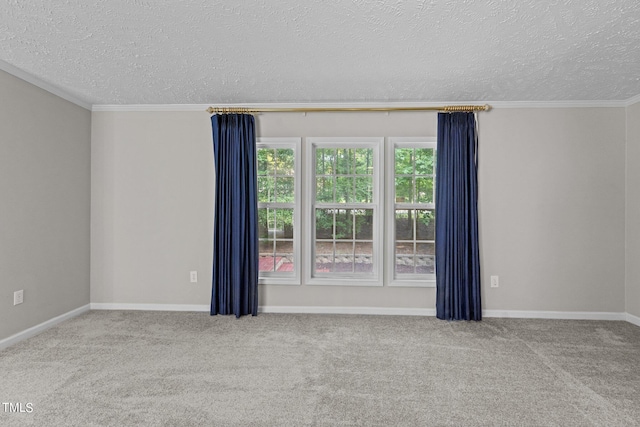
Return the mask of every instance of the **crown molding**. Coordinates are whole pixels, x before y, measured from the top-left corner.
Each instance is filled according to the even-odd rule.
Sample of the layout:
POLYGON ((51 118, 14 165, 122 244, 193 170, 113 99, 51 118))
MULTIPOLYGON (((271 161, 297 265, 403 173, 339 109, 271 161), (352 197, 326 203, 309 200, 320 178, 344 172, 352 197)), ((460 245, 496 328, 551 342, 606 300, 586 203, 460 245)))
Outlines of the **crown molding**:
MULTIPOLYGON (((208 114, 206 110, 211 104, 128 104, 124 105, 106 104, 94 104, 91 109, 94 112, 182 112, 187 112, 200 111, 208 114)), ((239 106, 250 105, 248 104, 233 104, 234 107, 239 106)), ((272 106, 276 104, 268 104, 272 106)))
POLYGON ((575 101, 504 101, 486 102, 493 108, 499 109, 506 108, 623 108, 627 105, 625 100, 577 100, 575 101))
POLYGON ((16 77, 42 89, 65 100, 77 105, 88 110, 92 110, 92 105, 63 90, 58 87, 44 81, 23 70, 20 69, 0 59, 0 69, 16 77))
POLYGON ((630 106, 640 102, 640 94, 630 98, 625 101, 625 106, 629 107, 630 106))

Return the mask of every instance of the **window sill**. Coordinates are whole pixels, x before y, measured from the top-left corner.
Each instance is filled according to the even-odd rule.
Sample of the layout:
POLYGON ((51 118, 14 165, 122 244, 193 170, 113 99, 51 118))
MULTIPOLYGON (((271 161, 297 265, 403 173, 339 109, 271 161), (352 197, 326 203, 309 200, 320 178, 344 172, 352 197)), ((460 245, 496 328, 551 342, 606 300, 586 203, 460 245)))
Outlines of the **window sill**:
POLYGON ((436 279, 425 279, 421 280, 417 279, 413 279, 409 280, 410 279, 399 280, 397 279, 392 281, 387 285, 390 287, 413 287, 436 288, 436 279))
POLYGON ((332 278, 318 277, 307 279, 306 285, 315 286, 339 286, 343 287, 350 286, 378 287, 383 286, 382 282, 376 278, 366 279, 361 279, 348 277, 332 278))
POLYGON ((300 279, 290 278, 282 278, 271 277, 267 278, 258 278, 258 285, 280 285, 293 286, 297 286, 301 285, 300 279))

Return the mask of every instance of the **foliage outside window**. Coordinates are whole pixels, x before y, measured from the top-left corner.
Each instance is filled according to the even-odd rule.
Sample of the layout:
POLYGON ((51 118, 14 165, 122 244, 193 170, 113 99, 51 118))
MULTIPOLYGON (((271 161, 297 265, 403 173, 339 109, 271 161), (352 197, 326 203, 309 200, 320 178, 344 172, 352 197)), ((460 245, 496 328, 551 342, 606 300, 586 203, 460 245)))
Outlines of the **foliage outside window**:
POLYGON ((312 216, 312 262, 310 266, 310 279, 332 279, 334 284, 359 284, 366 281, 371 284, 378 281, 380 250, 379 234, 377 230, 379 223, 377 179, 379 172, 379 147, 382 139, 370 139, 366 141, 349 141, 317 138, 311 145, 310 165, 313 169, 311 188, 313 199, 310 204, 312 216), (339 280, 349 279, 347 283, 339 280))
POLYGON ((299 191, 303 182, 300 165, 301 138, 260 138, 258 145, 258 199, 260 283, 287 284, 300 284, 301 271, 305 272, 306 284, 382 286, 384 271, 386 284, 393 286, 435 286, 435 194, 436 146, 434 138, 307 138, 305 144, 306 166, 304 199, 299 191), (304 235, 305 249, 301 248, 300 218, 303 198, 305 202, 304 235), (383 176, 386 187, 382 188, 383 176))
POLYGON ((436 156, 435 142, 397 138, 393 144, 393 249, 393 279, 397 281, 422 281, 435 279, 435 164, 436 156))
POLYGON ((297 184, 296 180, 297 158, 298 154, 296 144, 289 139, 284 140, 261 138, 258 143, 257 157, 258 169, 258 226, 259 248, 259 274, 261 279, 274 278, 296 280, 299 275, 299 251, 298 244, 296 194, 297 184))

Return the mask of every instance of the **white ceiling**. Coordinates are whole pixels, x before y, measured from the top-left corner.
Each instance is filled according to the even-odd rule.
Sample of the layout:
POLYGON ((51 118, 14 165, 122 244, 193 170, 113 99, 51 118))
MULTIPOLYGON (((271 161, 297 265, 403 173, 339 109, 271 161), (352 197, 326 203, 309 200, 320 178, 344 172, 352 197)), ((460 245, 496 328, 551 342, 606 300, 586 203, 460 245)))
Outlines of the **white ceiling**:
POLYGON ((438 102, 625 100, 640 94, 640 0, 327 0, 321 1, 281 0, 186 0, 182 1, 126 0, 0 0, 0 59, 89 104, 172 104, 301 102, 438 102))

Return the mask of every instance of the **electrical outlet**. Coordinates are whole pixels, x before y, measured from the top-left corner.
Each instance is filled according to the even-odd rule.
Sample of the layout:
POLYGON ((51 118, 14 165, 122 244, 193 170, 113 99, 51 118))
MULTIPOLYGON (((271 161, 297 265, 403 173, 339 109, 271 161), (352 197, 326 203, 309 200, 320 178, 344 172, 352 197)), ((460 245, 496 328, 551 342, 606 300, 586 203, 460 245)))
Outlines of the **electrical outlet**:
POLYGON ((24 301, 24 290, 14 291, 14 306, 20 304, 22 304, 24 301))
POLYGON ((191 271, 190 274, 190 282, 193 283, 197 283, 198 279, 197 278, 197 271, 191 271))
POLYGON ((499 287, 499 277, 497 276, 491 276, 491 286, 492 288, 496 288, 499 287))

